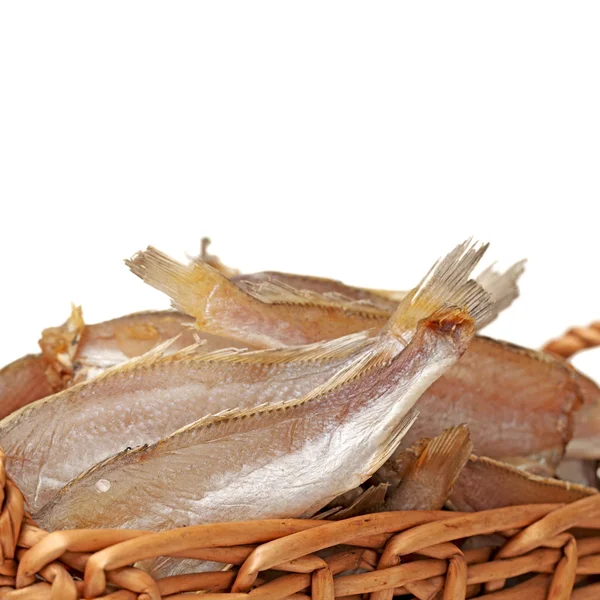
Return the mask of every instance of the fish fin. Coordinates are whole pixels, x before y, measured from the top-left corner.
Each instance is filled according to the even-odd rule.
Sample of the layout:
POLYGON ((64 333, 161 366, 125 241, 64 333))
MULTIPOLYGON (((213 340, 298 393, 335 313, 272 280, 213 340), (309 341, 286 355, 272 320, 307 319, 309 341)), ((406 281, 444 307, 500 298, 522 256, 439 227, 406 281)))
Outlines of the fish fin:
POLYGON ((85 328, 81 306, 71 304, 71 315, 63 325, 44 329, 38 343, 45 359, 51 368, 48 377, 54 387, 60 389, 72 379, 74 369, 73 362, 82 336, 85 328))
POLYGON ((494 270, 493 266, 488 267, 475 279, 491 296, 492 307, 486 319, 479 320, 476 327, 480 329, 496 319, 500 312, 508 308, 519 295, 519 289, 517 283, 519 279, 525 270, 526 260, 521 260, 508 269, 505 273, 500 273, 494 270))
POLYGON ((410 340, 419 322, 452 307, 458 310, 457 317, 467 317, 477 323, 485 321, 491 310, 490 294, 486 292, 480 284, 468 277, 487 249, 487 244, 478 247, 469 240, 458 246, 444 258, 436 262, 421 283, 402 300, 386 326, 386 331, 403 341, 410 340))
POLYGON ((340 520, 371 512, 375 509, 384 504, 386 494, 389 487, 388 483, 381 483, 376 485, 373 485, 366 490, 348 507, 335 512, 332 520, 340 520))
POLYGON ((386 510, 436 510, 441 508, 444 504, 472 451, 472 443, 468 427, 464 425, 447 429, 440 435, 425 442, 417 458, 411 463, 398 487, 394 491, 386 503, 386 510))
POLYGON ((568 503, 598 493, 597 489, 578 484, 532 474, 508 464, 487 457, 471 455, 462 473, 448 499, 447 505, 455 510, 462 511, 487 510, 507 506, 534 503, 568 503), (476 491, 472 492, 475 485, 476 491))
MULTIPOLYGON (((165 353, 171 345, 175 343, 181 336, 180 334, 159 344, 142 355, 135 357, 109 368, 102 372, 94 378, 88 381, 81 382, 78 386, 89 384, 96 383, 110 377, 115 374, 128 372, 141 367, 145 367, 153 365, 159 362, 165 357, 165 353)), ((175 355, 184 356, 188 356, 194 353, 203 344, 195 344, 179 351, 175 355)), ((75 387, 69 389, 74 389, 75 387)))
MULTIPOLYGON (((381 362, 387 362, 390 358, 390 349, 386 347, 381 348, 373 344, 373 349, 366 352, 346 366, 342 368, 332 377, 327 381, 300 398, 272 403, 266 403, 248 408, 231 408, 214 414, 210 414, 181 428, 162 440, 163 442, 170 438, 187 431, 192 431, 211 426, 226 421, 231 421, 248 418, 257 415, 282 411, 304 404, 333 391, 359 376, 381 362)), ((381 455, 387 457, 395 448, 419 413, 413 409, 400 423, 385 447, 381 449, 381 455), (393 447, 388 447, 391 443, 393 447)))
MULTIPOLYGON (((349 356, 375 342, 368 331, 351 334, 325 342, 321 342, 300 346, 296 346, 273 349, 255 350, 232 348, 220 349, 207 353, 199 354, 193 358, 195 362, 276 364, 282 364, 292 362, 316 362, 344 358, 349 356)), ((192 357, 195 353, 187 348, 182 351, 165 357, 165 361, 176 361, 182 357, 182 352, 192 357)))
POLYGON ((392 455, 400 443, 402 439, 416 420, 419 414, 418 410, 413 408, 401 419, 385 441, 380 447, 377 453, 367 467, 365 474, 365 479, 380 468, 392 455))
POLYGON ((188 257, 193 262, 198 261, 206 263, 220 272, 228 278, 236 276, 240 274, 240 270, 228 266, 223 263, 218 256, 209 253, 208 249, 212 242, 209 237, 203 237, 201 240, 201 249, 199 257, 188 257))
POLYGON ((385 317, 390 313, 366 300, 356 300, 348 297, 338 292, 318 292, 313 290, 296 288, 276 279, 276 278, 258 282, 244 281, 244 288, 257 299, 268 304, 282 304, 291 305, 335 307, 373 317, 385 317))
POLYGON ((240 306, 250 306, 261 302, 245 292, 215 268, 204 262, 197 260, 188 265, 182 264, 150 245, 145 251, 140 251, 125 262, 132 272, 139 277, 146 283, 171 297, 172 307, 195 317, 201 327, 205 319, 210 317, 210 304, 222 300, 233 300, 240 306))

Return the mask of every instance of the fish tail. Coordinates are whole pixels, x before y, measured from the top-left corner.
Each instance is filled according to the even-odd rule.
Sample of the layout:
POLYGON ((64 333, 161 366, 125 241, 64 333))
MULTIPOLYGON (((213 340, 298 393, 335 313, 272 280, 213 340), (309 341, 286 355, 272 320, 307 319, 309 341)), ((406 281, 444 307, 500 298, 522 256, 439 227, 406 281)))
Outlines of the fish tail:
POLYGON ((386 502, 386 510, 437 510, 443 506, 464 466, 470 457, 472 449, 472 443, 468 427, 465 424, 447 429, 440 435, 423 443, 421 453, 410 466, 401 483, 386 502))
POLYGON ((401 340, 410 341, 420 321, 442 317, 448 322, 454 320, 458 322, 471 321, 477 324, 487 319, 492 307, 490 296, 478 282, 468 278, 487 249, 487 244, 479 246, 467 240, 434 265, 419 285, 404 298, 388 322, 387 331, 401 340))
POLYGON ((196 261, 188 265, 181 264, 156 248, 150 246, 144 251, 139 252, 130 259, 125 261, 130 270, 148 284, 171 297, 172 307, 193 316, 201 323, 210 313, 209 302, 217 303, 221 299, 234 299, 242 305, 244 301, 249 304, 258 302, 239 288, 220 272, 208 264, 201 261, 196 261))
POLYGON ((524 271, 526 260, 521 260, 513 265, 505 273, 500 273, 494 270, 492 266, 488 267, 477 277, 477 281, 491 296, 492 307, 486 319, 481 319, 477 324, 477 328, 480 329, 496 319, 500 312, 508 308, 519 295, 519 289, 517 283, 524 271))

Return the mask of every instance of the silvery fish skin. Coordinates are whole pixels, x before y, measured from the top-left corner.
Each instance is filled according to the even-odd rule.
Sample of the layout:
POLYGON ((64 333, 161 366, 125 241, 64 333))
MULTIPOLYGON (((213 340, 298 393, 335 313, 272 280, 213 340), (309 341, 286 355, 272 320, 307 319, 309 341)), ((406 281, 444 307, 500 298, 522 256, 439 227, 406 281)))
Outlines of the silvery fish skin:
POLYGON ((414 418, 407 416, 420 394, 462 354, 473 336, 476 318, 485 318, 490 308, 489 295, 467 277, 486 248, 474 249, 463 243, 436 265, 422 283, 401 303, 385 330, 330 379, 305 396, 248 410, 238 409, 201 419, 151 446, 125 452, 103 462, 73 480, 40 511, 35 513, 36 521, 48 528, 129 526, 159 529, 170 525, 181 526, 192 523, 266 516, 312 514, 339 494, 360 484, 389 457, 414 418))
MULTIPOLYGON (((173 307, 195 317, 199 330, 237 340, 241 343, 263 348, 299 345, 340 337, 355 332, 367 330, 377 331, 385 326, 394 308, 387 303, 381 305, 381 296, 375 294, 370 301, 359 298, 350 287, 330 280, 334 292, 315 291, 315 282, 324 280, 291 275, 278 274, 279 279, 257 275, 238 278, 243 285, 236 284, 205 262, 195 261, 187 265, 180 264, 152 246, 125 262, 131 271, 150 285, 171 297, 173 307), (302 280, 314 289, 293 288, 292 283, 301 284, 302 280)), ((493 307, 487 314, 486 320, 477 321, 480 328, 495 317, 500 309, 508 305, 518 294, 516 282, 524 267, 519 263, 503 275, 487 269, 483 276, 492 293, 493 307)))
POLYGON ((29 405, 0 421, 0 444, 6 452, 8 472, 17 483, 34 511, 40 508, 66 483, 94 464, 126 448, 154 442, 183 426, 208 414, 235 407, 248 408, 267 402, 277 402, 304 395, 333 376, 339 369, 353 360, 358 353, 367 351, 374 341, 361 333, 330 342, 293 349, 256 351, 225 350, 207 354, 186 350, 174 355, 163 357, 161 352, 143 356, 107 372, 98 378, 72 387, 29 405))
POLYGON ((175 338, 169 347, 165 349, 165 354, 170 354, 198 342, 202 344, 199 352, 210 352, 218 349, 244 346, 236 341, 197 332, 193 327, 194 319, 182 313, 171 311, 135 313, 104 322, 89 325, 84 324, 80 308, 74 306, 72 314, 63 325, 45 329, 39 342, 42 349, 42 355, 28 355, 17 360, 0 370, 0 419, 30 403, 58 392, 67 387, 93 378, 106 370, 147 352, 170 339, 175 338))
POLYGON ((420 393, 460 356, 473 332, 473 321, 455 313, 442 315, 443 321, 428 320, 422 324, 408 347, 391 342, 358 359, 322 387, 304 399, 247 411, 212 417, 186 427, 155 445, 117 455, 85 473, 60 491, 34 518, 41 526, 49 529, 83 527, 125 527, 157 530, 200 523, 258 518, 310 515, 341 493, 360 484, 388 458, 413 420, 406 418, 420 393))
POLYGON ((464 467, 449 496, 449 504, 457 511, 478 511, 511 506, 540 503, 569 503, 597 493, 595 489, 572 483, 534 475, 489 458, 472 455, 464 467))

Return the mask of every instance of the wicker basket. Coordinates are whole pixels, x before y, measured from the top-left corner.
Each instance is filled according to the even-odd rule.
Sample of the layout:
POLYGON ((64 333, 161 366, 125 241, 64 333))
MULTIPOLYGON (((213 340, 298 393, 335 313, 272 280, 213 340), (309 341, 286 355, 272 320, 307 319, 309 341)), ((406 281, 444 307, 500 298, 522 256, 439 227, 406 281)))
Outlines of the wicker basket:
MULTIPOLYGON (((492 600, 600 599, 600 561, 600 493, 567 505, 527 505, 470 513, 443 511, 411 511, 370 514, 340 521, 287 519, 201 525, 155 533, 127 530, 74 530, 49 533, 37 528, 25 512, 23 495, 5 473, 4 456, 0 450, 0 552, 0 599, 70 600, 101 597, 116 600, 193 599, 191 592, 202 592, 204 600, 267 600, 316 598, 330 600, 336 597, 357 600, 370 593, 372 600, 391 600, 392 596, 404 594, 419 600, 481 598, 492 600), (169 577, 156 580, 142 570, 129 566, 141 560, 161 556, 185 557, 234 564, 231 570, 169 577)), ((577 350, 594 344, 587 342, 567 345, 577 350)))

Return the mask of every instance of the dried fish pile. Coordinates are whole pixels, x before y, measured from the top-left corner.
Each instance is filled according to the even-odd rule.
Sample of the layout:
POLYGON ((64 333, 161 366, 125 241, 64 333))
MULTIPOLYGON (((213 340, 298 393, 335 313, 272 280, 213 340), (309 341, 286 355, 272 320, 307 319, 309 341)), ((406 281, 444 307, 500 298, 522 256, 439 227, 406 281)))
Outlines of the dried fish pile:
MULTIPOLYGON (((478 334, 516 299, 523 262, 501 274, 490 268, 473 275, 488 246, 464 242, 438 261, 414 288, 406 292, 356 288, 334 280, 274 272, 242 274, 209 255, 205 244, 201 256, 184 265, 151 247, 125 262, 133 273, 171 298, 173 311, 139 313, 88 326, 77 307, 64 325, 43 331, 39 354, 21 358, 0 370, 0 446, 6 454, 6 473, 22 492, 34 523, 46 530, 113 528, 161 531, 204 524, 265 519, 301 518, 334 521, 388 511, 484 511, 528 504, 544 506, 584 501, 597 493, 597 461, 600 457, 600 388, 561 356, 523 348, 478 334)), ((137 567, 158 578, 216 569, 220 563, 235 563, 230 553, 209 552, 201 556, 136 557, 137 567)))

